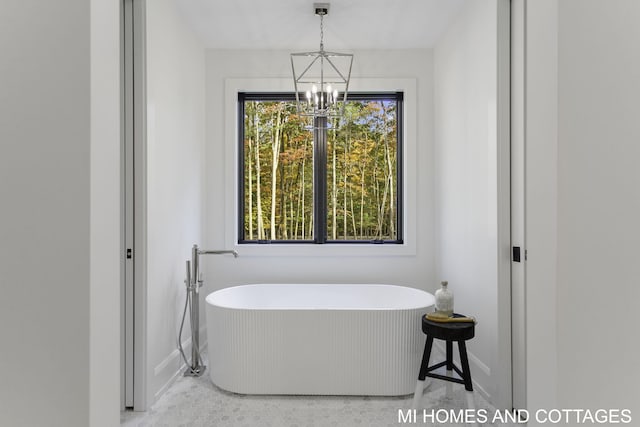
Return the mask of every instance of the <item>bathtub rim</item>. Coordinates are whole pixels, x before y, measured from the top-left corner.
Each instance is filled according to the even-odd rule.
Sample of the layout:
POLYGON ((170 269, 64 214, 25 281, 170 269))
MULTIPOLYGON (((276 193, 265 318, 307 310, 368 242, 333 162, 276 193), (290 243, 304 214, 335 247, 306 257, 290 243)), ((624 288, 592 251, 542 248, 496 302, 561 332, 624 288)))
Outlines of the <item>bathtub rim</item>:
POLYGON ((280 310, 287 311, 304 311, 308 310, 329 311, 333 310, 338 311, 398 311, 407 310, 426 309, 435 305, 435 296, 431 293, 420 289, 407 286, 398 285, 367 283, 362 284, 350 283, 339 283, 335 284, 321 283, 259 283, 255 284, 245 284, 225 287, 208 293, 205 298, 206 303, 212 307, 227 309, 231 310, 274 311, 280 310), (357 306, 333 307, 311 306, 289 306, 261 307, 239 306, 221 303, 213 301, 218 293, 218 295, 236 288, 263 288, 269 286, 279 286, 286 287, 309 286, 332 287, 346 286, 361 287, 370 286, 377 287, 398 288, 405 292, 414 292, 423 297, 427 297, 430 303, 426 304, 412 303, 398 307, 391 306, 387 307, 357 306))

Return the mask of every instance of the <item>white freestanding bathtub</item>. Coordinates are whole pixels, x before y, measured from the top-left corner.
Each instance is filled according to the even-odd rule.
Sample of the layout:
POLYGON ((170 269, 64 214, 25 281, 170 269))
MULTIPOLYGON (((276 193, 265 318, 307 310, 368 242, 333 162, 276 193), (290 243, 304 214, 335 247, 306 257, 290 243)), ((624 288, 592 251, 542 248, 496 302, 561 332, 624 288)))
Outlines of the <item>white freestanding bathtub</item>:
POLYGON ((228 391, 245 394, 379 395, 406 395, 414 392, 425 339, 421 329, 421 318, 435 302, 432 294, 412 288, 389 285, 261 284, 227 288, 208 294, 206 309, 209 364, 209 373, 214 384, 228 391))

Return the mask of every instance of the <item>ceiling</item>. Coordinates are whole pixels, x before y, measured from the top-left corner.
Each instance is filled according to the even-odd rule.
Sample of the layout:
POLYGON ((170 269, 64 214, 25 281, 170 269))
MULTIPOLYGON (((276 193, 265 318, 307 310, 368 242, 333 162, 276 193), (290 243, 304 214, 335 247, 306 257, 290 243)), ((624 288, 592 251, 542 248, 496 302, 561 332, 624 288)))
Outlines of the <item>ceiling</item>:
MULTIPOLYGON (((284 49, 315 50, 319 47, 320 33, 320 18, 314 14, 313 0, 174 0, 179 11, 208 48, 243 49, 284 49)), ((326 50, 431 48, 467 0, 334 0, 330 2, 329 14, 324 18, 325 33, 324 38, 326 50)))

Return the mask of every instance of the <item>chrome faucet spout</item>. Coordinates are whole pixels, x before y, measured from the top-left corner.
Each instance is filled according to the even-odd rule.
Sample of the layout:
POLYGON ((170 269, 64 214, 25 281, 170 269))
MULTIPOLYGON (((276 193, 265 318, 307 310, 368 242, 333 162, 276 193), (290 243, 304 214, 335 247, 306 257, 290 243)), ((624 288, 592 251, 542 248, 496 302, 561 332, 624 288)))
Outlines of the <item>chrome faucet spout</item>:
POLYGON ((215 255, 232 254, 236 259, 239 255, 238 252, 235 250, 199 250, 198 253, 200 255, 204 255, 211 254, 215 255))
POLYGON ((200 263, 199 256, 201 255, 214 254, 212 255, 232 254, 236 259, 239 255, 238 252, 234 250, 201 250, 195 243, 192 248, 192 273, 191 277, 192 283, 201 282, 200 273, 200 263))

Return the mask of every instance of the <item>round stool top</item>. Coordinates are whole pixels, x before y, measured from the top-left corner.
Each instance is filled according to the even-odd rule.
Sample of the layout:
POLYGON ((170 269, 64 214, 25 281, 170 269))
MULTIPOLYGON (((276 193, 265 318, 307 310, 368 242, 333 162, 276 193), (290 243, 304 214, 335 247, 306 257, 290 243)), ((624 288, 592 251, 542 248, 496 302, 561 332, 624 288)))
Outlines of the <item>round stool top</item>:
MULTIPOLYGON (((427 319, 425 314, 422 318, 422 329, 425 334, 434 338, 450 341, 465 341, 474 337, 475 333, 475 322, 451 322, 449 323, 432 321, 427 319)), ((453 317, 465 317, 465 316, 455 313, 454 312, 453 317)))

